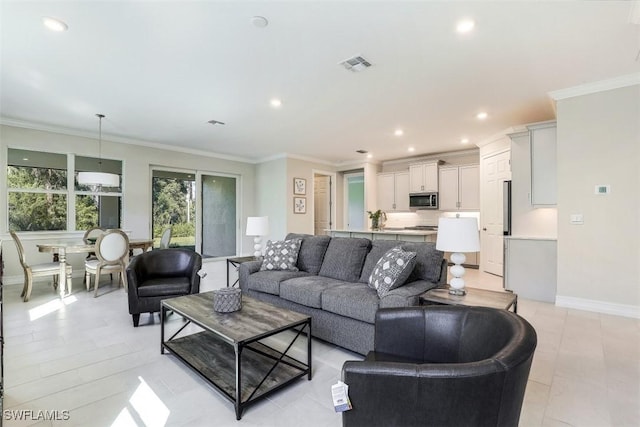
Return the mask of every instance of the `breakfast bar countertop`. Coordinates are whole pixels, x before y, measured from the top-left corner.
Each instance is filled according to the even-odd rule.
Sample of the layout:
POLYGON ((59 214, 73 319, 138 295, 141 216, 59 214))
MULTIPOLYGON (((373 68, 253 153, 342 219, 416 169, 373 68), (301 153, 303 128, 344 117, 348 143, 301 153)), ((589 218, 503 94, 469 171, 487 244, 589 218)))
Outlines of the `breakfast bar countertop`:
POLYGON ((378 234, 383 234, 408 235, 421 236, 436 235, 438 231, 434 230, 410 230, 402 228, 386 228, 382 230, 360 230, 338 229, 333 229, 325 230, 329 233, 333 233, 335 232, 342 233, 347 233, 378 234))

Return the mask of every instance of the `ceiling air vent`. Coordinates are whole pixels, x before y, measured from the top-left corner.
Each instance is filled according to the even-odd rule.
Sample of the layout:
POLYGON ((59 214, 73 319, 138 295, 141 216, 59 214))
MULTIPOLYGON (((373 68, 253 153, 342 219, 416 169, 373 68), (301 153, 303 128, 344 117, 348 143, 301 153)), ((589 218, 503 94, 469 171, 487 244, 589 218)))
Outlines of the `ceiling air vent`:
POLYGON ((360 149, 355 151, 358 153, 363 154, 365 154, 369 152, 366 150, 360 149))
POLYGON ((339 63, 341 65, 346 69, 353 72, 358 72, 363 70, 371 66, 372 64, 361 56, 356 56, 345 60, 339 63))

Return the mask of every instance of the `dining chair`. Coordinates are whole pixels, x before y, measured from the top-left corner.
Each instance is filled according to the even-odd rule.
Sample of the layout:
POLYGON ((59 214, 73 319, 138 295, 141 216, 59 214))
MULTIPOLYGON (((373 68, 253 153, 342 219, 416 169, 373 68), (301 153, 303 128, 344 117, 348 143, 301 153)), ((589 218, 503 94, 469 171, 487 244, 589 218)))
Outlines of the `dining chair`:
MULTIPOLYGON (((94 244, 99 236, 105 232, 105 228, 96 226, 85 231, 83 238, 84 243, 89 244, 94 244)), ((86 258, 96 258, 95 252, 89 252, 86 258)))
POLYGON ((159 247, 161 249, 168 249, 169 247, 170 242, 172 234, 172 230, 170 226, 163 231, 163 232, 161 236, 159 247))
POLYGON ((98 289, 101 274, 119 273, 120 278, 119 281, 127 290, 127 280, 125 272, 129 254, 129 243, 127 235, 123 231, 116 229, 112 229, 105 232, 98 237, 95 247, 96 259, 85 260, 85 277, 87 292, 91 287, 91 275, 95 275, 94 297, 98 297, 98 289))
MULTIPOLYGON (((21 296, 24 302, 29 301, 33 285, 33 279, 37 277, 53 276, 53 288, 57 290, 58 284, 58 278, 60 274, 60 262, 54 262, 29 265, 26 260, 24 248, 19 238, 15 232, 11 231, 9 232, 15 243, 21 265, 24 271, 24 282, 23 289, 21 296)), ((71 293, 72 287, 72 282, 71 278, 72 274, 72 265, 66 265, 66 276, 68 285, 69 293, 71 293)))

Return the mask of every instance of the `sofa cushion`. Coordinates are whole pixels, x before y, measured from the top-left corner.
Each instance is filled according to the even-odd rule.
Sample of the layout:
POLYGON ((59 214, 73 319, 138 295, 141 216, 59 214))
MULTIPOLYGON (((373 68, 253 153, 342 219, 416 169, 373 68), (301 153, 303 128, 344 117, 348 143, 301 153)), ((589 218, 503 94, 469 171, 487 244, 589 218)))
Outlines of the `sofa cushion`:
POLYGON ((410 282, 416 280, 425 280, 430 282, 437 283, 440 277, 442 258, 443 260, 444 253, 435 248, 435 243, 429 242, 423 243, 405 243, 401 246, 405 251, 416 252, 416 264, 407 282, 410 282))
POLYGON ((317 308, 321 308, 322 304, 322 294, 327 289, 344 283, 344 282, 320 276, 311 276, 300 277, 283 281, 280 285, 280 297, 284 299, 310 307, 317 308))
POLYGON ((247 278, 247 285, 248 289, 276 295, 280 295, 280 284, 284 281, 293 278, 309 275, 309 273, 298 271, 295 272, 291 271, 267 271, 259 271, 249 275, 247 278))
POLYGON ((301 239, 291 239, 293 240, 277 241, 273 241, 269 240, 267 243, 263 260, 260 270, 277 270, 298 271, 297 265, 298 255, 301 243, 301 239))
POLYGON ((330 288, 324 291, 322 295, 322 309, 326 311, 373 324, 375 319, 375 314, 378 309, 380 301, 376 291, 361 283, 345 283, 330 288))
POLYGON ((379 259, 389 250, 406 242, 394 240, 373 240, 371 248, 366 257, 359 281, 363 283, 369 283, 370 276, 379 259))
POLYGON ((320 270, 327 248, 331 239, 329 236, 315 236, 304 234, 289 233, 286 237, 286 240, 296 239, 297 238, 302 239, 302 242, 298 256, 297 266, 299 270, 308 272, 317 275, 320 270))
POLYGON ((363 238, 349 238, 333 237, 330 242, 323 261, 319 274, 321 276, 342 280, 346 282, 357 282, 360 276, 365 258, 371 246, 371 241, 363 238))
POLYGON ((408 252, 398 247, 391 249, 384 254, 377 263, 371 274, 369 281, 369 286, 375 289, 380 297, 384 297, 389 291, 403 285, 413 270, 415 263, 416 252, 408 252))

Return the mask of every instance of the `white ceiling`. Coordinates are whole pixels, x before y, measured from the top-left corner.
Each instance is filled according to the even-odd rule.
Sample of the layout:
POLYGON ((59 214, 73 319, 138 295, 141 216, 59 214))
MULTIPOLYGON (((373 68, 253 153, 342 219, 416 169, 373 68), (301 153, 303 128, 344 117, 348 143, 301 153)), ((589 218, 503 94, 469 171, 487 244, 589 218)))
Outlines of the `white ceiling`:
POLYGON ((1 59, 0 114, 5 123, 21 121, 97 133, 96 113, 104 113, 103 135, 219 153, 258 161, 283 152, 338 163, 364 159, 355 149, 370 150, 375 161, 463 149, 510 126, 554 118, 554 111, 547 92, 628 74, 639 71, 640 25, 630 23, 631 1, 472 1, 468 2, 334 1, 209 1, 189 2, 167 1, 1 1, 1 59), (348 72, 337 63, 359 53, 374 65, 361 73, 348 72), (53 33, 42 26, 42 16, 58 17, 70 26, 65 33, 53 33), (477 28, 469 35, 456 34, 455 23, 462 17, 474 18, 477 28), (257 14, 269 20, 267 28, 256 28, 250 21, 257 14), (271 108, 268 101, 276 96, 284 102, 280 109, 271 108), (481 123, 474 115, 484 109, 490 117, 481 123), (392 134, 397 127, 405 131, 401 138, 392 134), (206 123, 212 119, 227 123, 214 126, 206 123), (470 145, 461 145, 462 137, 470 138, 470 145))

